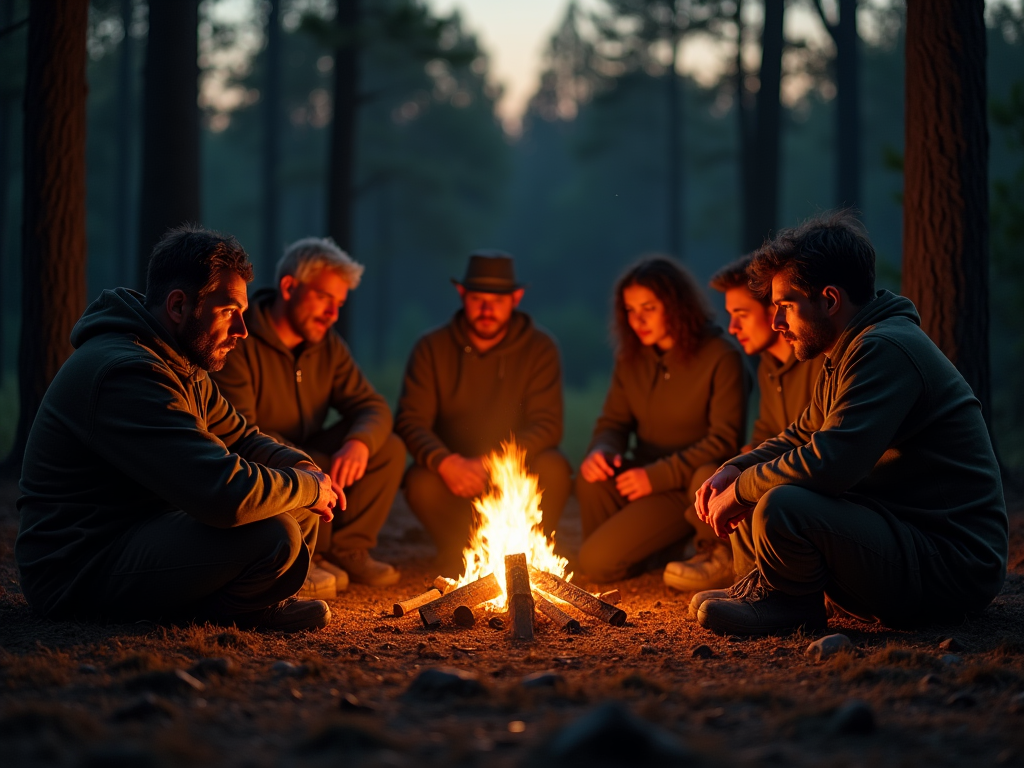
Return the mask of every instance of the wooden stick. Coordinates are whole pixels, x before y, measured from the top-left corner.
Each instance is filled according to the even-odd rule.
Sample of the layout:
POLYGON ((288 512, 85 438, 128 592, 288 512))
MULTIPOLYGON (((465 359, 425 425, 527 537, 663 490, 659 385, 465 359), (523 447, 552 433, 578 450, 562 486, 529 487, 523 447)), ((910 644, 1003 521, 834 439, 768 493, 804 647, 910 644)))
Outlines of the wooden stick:
POLYGON ((443 595, 454 590, 457 582, 454 580, 438 575, 433 582, 433 586, 443 595))
POLYGON ((581 630, 581 626, 578 620, 570 616, 544 597, 539 591, 534 590, 533 594, 536 606, 538 610, 560 629, 570 634, 578 634, 581 630))
POLYGON ((530 567, 529 572, 532 583, 541 590, 558 598, 572 605, 583 612, 596 617, 614 626, 622 626, 627 618, 624 611, 597 598, 588 592, 551 574, 530 567))
POLYGON ((429 603, 419 608, 420 617, 425 627, 436 627, 440 625, 443 618, 451 616, 457 606, 463 606, 472 607, 493 599, 501 595, 501 587, 493 573, 472 583, 456 589, 429 603))
POLYGON ((441 597, 442 593, 437 588, 431 588, 422 594, 403 601, 397 602, 393 605, 393 612, 395 617, 401 617, 426 604, 441 597))
POLYGON ((611 605, 618 605, 621 601, 621 594, 619 589, 614 589, 609 591, 603 592, 597 595, 597 598, 611 605))
POLYGON ((510 629, 513 639, 527 641, 532 641, 534 637, 533 615, 534 611, 534 599, 531 588, 528 568, 525 553, 505 555, 506 589, 510 629))

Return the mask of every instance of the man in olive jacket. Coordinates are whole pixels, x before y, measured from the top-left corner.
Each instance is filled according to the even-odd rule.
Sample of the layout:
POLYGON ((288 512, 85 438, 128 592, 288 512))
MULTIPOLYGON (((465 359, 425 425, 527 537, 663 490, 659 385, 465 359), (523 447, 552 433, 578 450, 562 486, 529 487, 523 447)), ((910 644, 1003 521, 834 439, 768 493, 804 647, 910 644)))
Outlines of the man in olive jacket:
POLYGON ((792 343, 800 361, 827 355, 810 405, 793 425, 761 446, 726 463, 697 493, 697 512, 722 536, 728 536, 744 518, 751 517, 756 569, 729 590, 700 593, 693 598, 699 623, 721 634, 764 634, 826 625, 825 597, 848 614, 902 628, 937 621, 957 621, 984 608, 1000 590, 1005 579, 1008 548, 1008 524, 999 471, 979 403, 962 376, 921 329, 919 316, 910 300, 874 288, 874 250, 858 221, 845 211, 816 218, 795 229, 782 231, 758 252, 750 269, 754 290, 770 288, 776 309, 774 324, 792 343))
POLYGON ((463 282, 454 281, 464 304, 449 323, 422 336, 417 343, 408 362, 394 427, 415 461, 405 475, 406 500, 437 543, 441 568, 458 572, 461 553, 468 540, 472 511, 471 499, 486 490, 487 478, 482 459, 511 437, 525 450, 529 469, 539 477, 545 531, 554 530, 570 491, 570 466, 558 449, 563 429, 562 385, 559 350, 554 340, 517 309, 525 288, 516 281, 512 256, 496 251, 479 251, 471 256, 463 282))
MULTIPOLYGON (((405 468, 405 451, 401 441, 392 434, 392 415, 386 402, 361 372, 343 339, 331 330, 350 291, 358 286, 364 268, 330 240, 310 237, 288 246, 276 269, 276 288, 257 291, 244 318, 250 332, 214 377, 224 395, 247 420, 285 444, 292 445, 309 454, 347 497, 347 505, 316 549, 345 572, 336 575, 359 583, 380 586, 394 584, 401 574, 390 565, 371 558, 368 551, 377 545, 377 534, 385 522, 405 468), (332 407, 342 420, 325 428, 325 422, 332 407)), ((313 588, 303 594, 320 596, 313 588)))
POLYGON ((323 627, 330 619, 329 607, 320 600, 290 600, 305 580, 320 518, 330 521, 337 498, 328 479, 306 456, 260 433, 232 408, 206 374, 220 367, 237 340, 245 336, 246 283, 253 273, 245 253, 235 240, 191 225, 169 231, 155 247, 149 265, 146 297, 123 288, 103 292, 75 326, 71 339, 75 349, 46 392, 27 441, 18 505, 22 520, 15 549, 24 595, 35 612, 52 618, 195 618, 284 631, 323 627))

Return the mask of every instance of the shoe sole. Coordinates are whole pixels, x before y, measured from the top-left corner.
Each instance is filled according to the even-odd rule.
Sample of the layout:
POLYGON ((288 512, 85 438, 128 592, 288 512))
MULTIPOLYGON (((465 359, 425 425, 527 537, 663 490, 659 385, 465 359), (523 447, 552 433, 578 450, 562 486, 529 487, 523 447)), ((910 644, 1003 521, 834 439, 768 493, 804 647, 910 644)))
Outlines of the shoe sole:
POLYGON ((718 598, 713 598, 703 602, 697 612, 697 621, 704 628, 723 636, 736 635, 753 637, 786 635, 794 633, 802 629, 808 631, 818 631, 827 629, 827 619, 819 621, 813 619, 802 622, 797 625, 788 625, 765 628, 760 628, 756 631, 751 631, 747 625, 734 624, 728 621, 724 621, 720 618, 711 621, 719 626, 709 626, 706 606, 718 598))

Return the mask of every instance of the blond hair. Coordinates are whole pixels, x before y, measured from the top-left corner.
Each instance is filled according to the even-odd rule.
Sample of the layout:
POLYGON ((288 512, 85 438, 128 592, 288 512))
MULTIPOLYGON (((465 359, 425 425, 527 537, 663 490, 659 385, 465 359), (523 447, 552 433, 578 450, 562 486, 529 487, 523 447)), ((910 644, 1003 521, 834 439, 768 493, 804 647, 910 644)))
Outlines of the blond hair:
POLYGON ((309 237, 298 240, 289 246, 276 266, 275 283, 279 284, 282 277, 289 275, 301 282, 307 281, 326 269, 332 270, 345 280, 351 290, 358 287, 365 267, 353 259, 330 238, 309 237))

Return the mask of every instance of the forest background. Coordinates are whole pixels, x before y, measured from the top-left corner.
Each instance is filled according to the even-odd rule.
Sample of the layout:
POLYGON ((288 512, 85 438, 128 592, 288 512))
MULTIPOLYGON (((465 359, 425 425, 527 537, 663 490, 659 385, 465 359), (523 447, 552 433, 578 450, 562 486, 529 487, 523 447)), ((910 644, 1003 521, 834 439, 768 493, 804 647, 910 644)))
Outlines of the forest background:
MULTIPOLYGON (((362 286, 351 295, 345 334, 365 372, 394 405, 408 352, 421 332, 445 321, 458 305, 449 277, 460 275, 471 249, 496 246, 515 254, 520 277, 530 284, 522 307, 561 342, 566 389, 565 451, 575 463, 581 457, 608 384, 612 358, 608 332, 611 285, 627 264, 645 253, 672 253, 704 283, 716 268, 751 248, 770 231, 841 203, 858 206, 878 252, 879 287, 900 290, 905 16, 901 2, 861 0, 858 15, 856 122, 839 118, 837 29, 843 1, 678 2, 671 22, 655 12, 667 4, 642 0, 597 0, 582 8, 570 3, 546 50, 544 74, 516 135, 507 134, 494 110, 501 91, 490 72, 488 55, 458 14, 440 16, 418 0, 366 1, 360 39, 351 252, 368 267, 362 286), (777 143, 760 135, 773 112, 763 93, 761 69, 778 27, 777 143), (674 56, 696 45, 711 64, 689 75, 674 64, 674 56), (852 160, 860 174, 853 192, 839 178, 852 160), (798 30, 831 21, 831 33, 807 35, 798 30)), ((284 244, 305 235, 325 235, 336 40, 330 34, 336 3, 328 0, 206 0, 199 6, 202 224, 237 236, 256 263, 255 287, 267 285, 284 244), (270 72, 275 73, 274 112, 266 110, 270 72), (273 138, 273 164, 267 177, 268 136, 273 138)), ((987 2, 990 157, 992 427, 1003 462, 1016 475, 1024 473, 1024 198, 1024 13, 1019 2, 987 2)), ((140 0, 95 0, 90 7, 88 83, 88 300, 118 284, 140 288, 139 189, 147 4, 140 0)), ((0 457, 11 447, 17 417, 17 347, 20 317, 21 108, 24 88, 27 0, 0 1, 0 457)), ((721 312, 721 297, 707 291, 721 312)))

